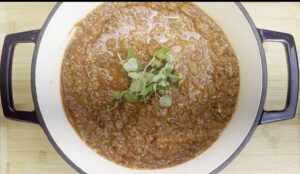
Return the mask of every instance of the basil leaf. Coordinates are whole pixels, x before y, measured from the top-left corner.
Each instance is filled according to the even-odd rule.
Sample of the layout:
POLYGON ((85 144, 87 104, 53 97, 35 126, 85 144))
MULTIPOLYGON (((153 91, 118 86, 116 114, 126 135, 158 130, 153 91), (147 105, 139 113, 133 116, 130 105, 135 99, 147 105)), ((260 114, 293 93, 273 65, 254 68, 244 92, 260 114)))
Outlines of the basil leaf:
POLYGON ((171 89, 169 87, 166 91, 166 95, 171 95, 172 93, 171 89))
POLYGON ((154 59, 151 64, 153 67, 158 68, 161 66, 161 62, 159 60, 155 59, 154 59))
POLYGON ((166 87, 170 85, 170 83, 165 80, 161 80, 158 84, 159 86, 166 87))
POLYGON ((157 51, 157 57, 162 60, 165 60, 167 56, 167 55, 170 51, 170 49, 166 48, 161 48, 161 49, 157 51))
POLYGON ((167 95, 167 91, 164 89, 159 89, 158 91, 160 95, 163 95, 161 96, 167 95))
POLYGON ((177 82, 179 80, 179 76, 177 75, 169 74, 168 77, 169 80, 170 78, 171 83, 177 82))
POLYGON ((169 52, 166 56, 166 61, 169 63, 174 63, 175 60, 172 54, 170 53, 169 52))
POLYGON ((140 74, 140 73, 135 72, 131 72, 127 74, 129 75, 128 76, 132 79, 139 79, 141 75, 140 74))
POLYGON ((164 68, 165 74, 166 76, 172 73, 173 69, 174 69, 174 65, 169 63, 166 63, 164 68))
POLYGON ((171 106, 172 102, 171 97, 167 95, 160 97, 159 101, 160 105, 164 107, 168 107, 171 106))
POLYGON ((138 62, 136 58, 130 58, 125 64, 124 62, 123 68, 128 72, 135 72, 139 70, 139 67, 138 62))
POLYGON ((130 91, 134 92, 138 92, 141 91, 140 85, 140 81, 138 80, 134 80, 136 79, 132 80, 130 87, 130 91))
POLYGON ((138 101, 138 96, 131 92, 129 92, 125 94, 124 97, 125 100, 131 103, 134 103, 138 101))
POLYGON ((147 95, 152 93, 153 91, 153 84, 150 85, 143 89, 145 90, 142 90, 142 94, 143 96, 147 96, 147 95))
POLYGON ((163 75, 161 74, 157 74, 159 75, 155 75, 152 80, 153 82, 157 82, 163 78, 163 75))
POLYGON ((157 82, 161 80, 162 79, 166 79, 166 77, 162 71, 160 71, 159 74, 154 76, 152 80, 153 82, 157 82))
POLYGON ((151 82, 153 79, 155 75, 152 73, 146 73, 145 76, 147 82, 151 82))
POLYGON ((145 77, 143 76, 144 77, 140 78, 140 85, 141 91, 144 91, 146 87, 147 82, 145 77))
POLYGON ((132 80, 130 85, 129 90, 133 92, 138 92, 142 90, 139 88, 139 83, 138 85, 139 81, 140 80, 134 80, 136 79, 132 80))

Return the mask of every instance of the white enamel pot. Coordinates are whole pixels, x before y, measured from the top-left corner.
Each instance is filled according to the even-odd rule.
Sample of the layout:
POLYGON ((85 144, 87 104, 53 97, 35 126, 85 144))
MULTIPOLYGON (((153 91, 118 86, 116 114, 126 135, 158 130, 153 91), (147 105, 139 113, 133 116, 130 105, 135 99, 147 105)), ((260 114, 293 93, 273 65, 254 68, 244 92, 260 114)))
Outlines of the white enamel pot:
POLYGON ((196 2, 222 29, 229 40, 238 58, 240 70, 240 91, 236 111, 231 120, 217 141, 201 155, 185 163, 169 168, 154 170, 140 170, 123 167, 105 159, 89 148, 79 137, 68 121, 63 108, 60 91, 60 71, 62 59, 68 36, 74 24, 84 17, 87 13, 97 6, 100 2, 82 2, 80 3, 58 3, 51 12, 41 29, 37 30, 11 34, 7 35, 4 42, 1 60, 1 96, 3 111, 7 118, 31 122, 40 124, 50 141, 61 156, 72 166, 81 173, 98 174, 183 174, 217 173, 232 161, 247 143, 258 125, 265 123, 293 118, 297 107, 299 76, 297 56, 294 39, 290 34, 266 30, 256 28, 250 17, 240 3, 218 2, 196 2), (264 111, 267 80, 267 70, 265 56, 262 43, 267 41, 278 42, 284 44, 288 65, 288 95, 285 109, 278 111, 264 111), (34 42, 35 45, 31 74, 31 84, 35 108, 34 112, 19 111, 15 110, 12 97, 11 72, 14 48, 16 43, 34 42))

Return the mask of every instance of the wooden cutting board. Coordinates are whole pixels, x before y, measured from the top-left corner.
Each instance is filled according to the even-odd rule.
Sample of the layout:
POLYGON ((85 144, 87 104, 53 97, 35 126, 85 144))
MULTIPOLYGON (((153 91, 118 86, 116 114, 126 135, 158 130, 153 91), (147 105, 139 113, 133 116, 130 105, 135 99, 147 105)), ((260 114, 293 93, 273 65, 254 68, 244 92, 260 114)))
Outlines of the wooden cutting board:
MULTIPOLYGON (((268 124, 259 126, 249 143, 237 158, 226 168, 220 173, 225 174, 300 174, 300 146, 299 142, 300 136, 300 115, 298 110, 296 117, 291 120, 268 124)), ((37 125, 8 120, 4 118, 1 109, 0 114, 0 174, 69 174, 76 173, 57 153, 51 145, 40 127, 37 125)), ((294 35, 298 49, 298 53, 300 53, 300 3, 277 3, 243 3, 255 22, 257 27, 286 32, 294 35)), ((35 29, 39 29, 42 25, 55 3, 0 3, 0 49, 2 48, 3 40, 6 34, 11 33, 35 29)), ((287 76, 286 65, 283 47, 280 44, 268 43, 264 45, 267 56, 268 72, 268 88, 266 109, 279 109, 283 107, 285 102, 287 83, 287 76)), ((18 109, 33 110, 30 88, 30 66, 33 49, 33 44, 21 44, 16 48, 13 70, 13 85, 15 102, 18 109)))

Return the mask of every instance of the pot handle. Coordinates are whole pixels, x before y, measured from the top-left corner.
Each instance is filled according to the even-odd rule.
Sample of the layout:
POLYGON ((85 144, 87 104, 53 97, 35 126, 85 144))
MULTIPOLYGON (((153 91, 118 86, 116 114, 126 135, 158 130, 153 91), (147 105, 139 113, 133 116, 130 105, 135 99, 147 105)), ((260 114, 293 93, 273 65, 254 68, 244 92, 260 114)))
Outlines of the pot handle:
POLYGON ((287 33, 273 31, 261 29, 257 29, 263 42, 279 42, 283 44, 284 45, 287 58, 288 70, 288 91, 286 105, 284 109, 283 110, 275 111, 263 111, 262 117, 260 121, 260 124, 283 120, 290 119, 294 117, 296 112, 297 106, 299 87, 299 73, 297 53, 293 36, 287 33))
POLYGON ((35 111, 17 111, 14 106, 13 96, 12 91, 12 67, 13 57, 15 46, 19 43, 36 43, 37 39, 39 35, 39 30, 31 30, 33 31, 28 31, 19 33, 15 33, 7 35, 5 38, 2 51, 1 60, 0 82, 1 98, 2 106, 5 117, 15 120, 19 120, 27 122, 38 123, 38 120, 35 111))

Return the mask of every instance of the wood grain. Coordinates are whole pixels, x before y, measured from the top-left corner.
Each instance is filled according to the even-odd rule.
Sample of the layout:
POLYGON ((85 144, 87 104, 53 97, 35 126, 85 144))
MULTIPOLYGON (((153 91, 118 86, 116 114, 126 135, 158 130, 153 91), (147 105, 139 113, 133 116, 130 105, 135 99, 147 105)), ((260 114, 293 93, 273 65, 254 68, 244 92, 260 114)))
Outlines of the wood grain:
MULTIPOLYGON (((264 125, 258 127, 254 135, 247 146, 233 162, 220 173, 225 174, 300 174, 300 126, 299 111, 298 109, 295 119, 264 125)), ((57 153, 51 145, 41 128, 37 125, 7 120, 3 116, 2 112, 0 112, 0 174, 7 174, 69 174, 78 173, 68 165, 57 153)), ((300 2, 288 3, 257 3, 243 3, 243 4, 253 19, 257 27, 290 33, 294 35, 299 54, 300 52, 300 2)), ((9 33, 18 32, 40 28, 55 3, 0 3, 0 48, 1 50, 4 36, 9 33)), ((287 76, 285 56, 283 48, 280 44, 266 43, 264 45, 267 57, 268 71, 268 86, 267 101, 265 109, 279 109, 284 107, 286 95, 287 81, 287 76)), ((18 46, 15 55, 13 70, 13 80, 14 98, 18 109, 33 110, 33 106, 30 89, 30 67, 33 48, 33 44, 23 44, 18 46)))

